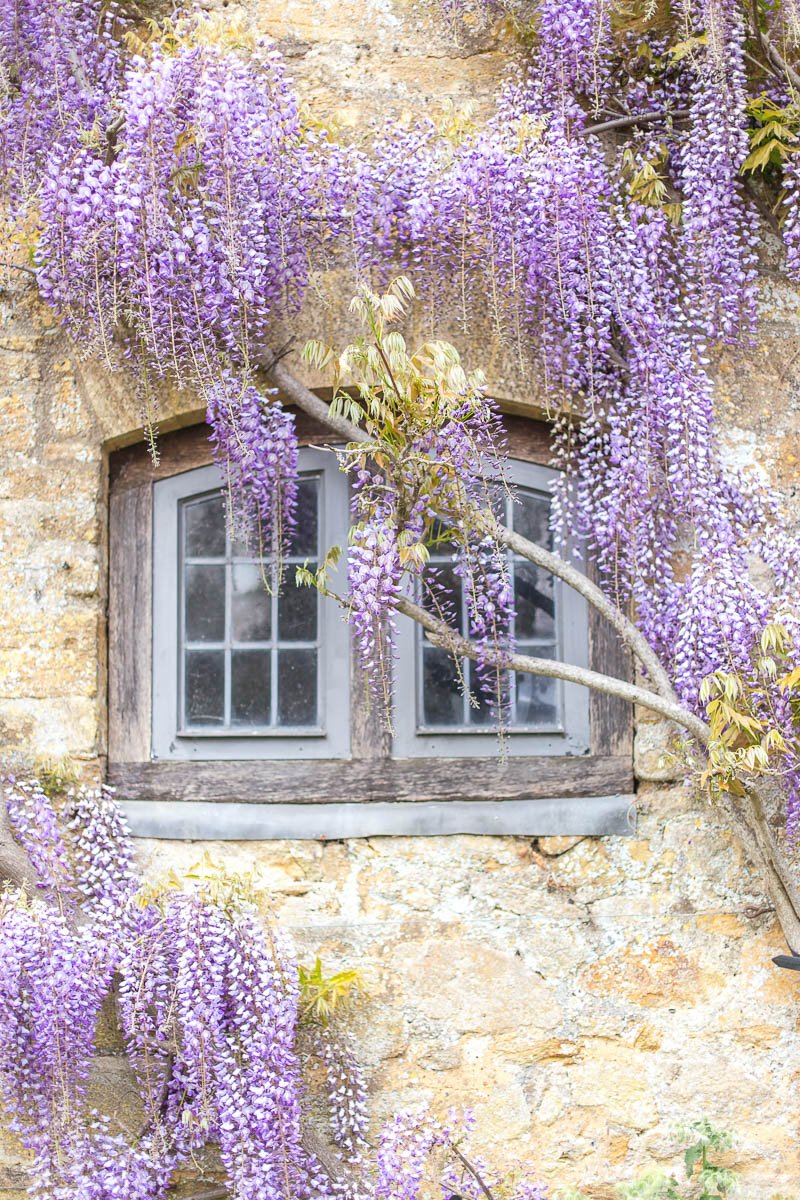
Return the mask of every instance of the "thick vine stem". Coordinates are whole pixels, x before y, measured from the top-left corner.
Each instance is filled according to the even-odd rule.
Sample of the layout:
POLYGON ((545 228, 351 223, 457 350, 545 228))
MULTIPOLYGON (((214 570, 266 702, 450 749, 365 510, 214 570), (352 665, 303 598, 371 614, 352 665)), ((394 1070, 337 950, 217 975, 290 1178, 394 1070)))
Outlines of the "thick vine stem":
POLYGON ((677 704, 677 698, 666 671, 650 645, 635 625, 605 594, 601 589, 576 568, 557 555, 530 541, 519 534, 498 524, 492 532, 499 542, 527 560, 556 576, 581 595, 612 624, 628 647, 645 669, 656 692, 664 699, 677 704))
POLYGON ((626 115, 584 127, 575 131, 577 136, 599 135, 605 133, 652 124, 664 120, 686 120, 691 114, 689 109, 673 109, 664 108, 653 112, 643 112, 626 115))
POLYGON ((15 840, 5 801, 0 797, 0 880, 5 881, 18 888, 31 893, 38 888, 39 881, 38 876, 28 856, 20 844, 15 840))
POLYGON ((343 417, 336 416, 331 413, 328 405, 303 384, 288 370, 280 359, 270 353, 268 349, 262 348, 258 362, 289 402, 310 416, 324 424, 335 434, 348 442, 366 443, 371 440, 366 432, 343 417))
MULTIPOLYGON (((668 676, 652 648, 638 629, 605 594, 600 588, 564 559, 503 526, 494 524, 489 531, 497 540, 522 557, 554 575, 580 594, 609 621, 647 672, 650 682, 661 697, 677 705, 677 698, 668 676)), ((366 432, 344 418, 331 415, 328 405, 297 379, 280 360, 276 361, 267 350, 263 350, 259 360, 274 383, 289 401, 348 441, 362 444, 371 440, 366 432)))
POLYGON ((778 845, 765 810, 765 800, 759 788, 748 786, 743 798, 728 797, 727 808, 735 831, 762 878, 788 948, 793 953, 800 953, 800 893, 792 871, 778 845))
POLYGON ((476 660, 481 657, 508 669, 524 673, 561 679, 640 705, 681 726, 703 745, 707 745, 710 738, 710 730, 703 721, 677 702, 665 698, 652 691, 595 671, 556 660, 535 658, 530 656, 491 650, 479 650, 475 643, 464 637, 444 621, 408 599, 400 598, 395 603, 395 609, 422 625, 432 642, 461 656, 476 660))

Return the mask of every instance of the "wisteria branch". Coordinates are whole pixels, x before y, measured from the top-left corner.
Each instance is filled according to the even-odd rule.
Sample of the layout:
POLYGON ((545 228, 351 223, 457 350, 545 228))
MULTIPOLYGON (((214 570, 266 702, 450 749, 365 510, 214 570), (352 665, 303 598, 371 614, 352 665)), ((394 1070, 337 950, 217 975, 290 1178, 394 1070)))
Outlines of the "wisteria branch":
POLYGON ((687 120, 691 114, 689 109, 674 109, 664 108, 648 112, 641 112, 623 116, 584 127, 575 131, 576 136, 600 135, 604 133, 653 124, 663 120, 670 121, 687 120))
MULTIPOLYGON (((668 676, 652 648, 633 622, 607 597, 603 591, 580 571, 562 558, 501 525, 493 524, 489 532, 515 553, 552 574, 578 593, 609 621, 644 668, 656 692, 663 698, 673 703, 678 702, 668 676)), ((267 351, 262 351, 261 363, 273 382, 291 403, 326 426, 349 442, 363 444, 371 440, 366 432, 345 418, 332 415, 328 405, 296 378, 286 366, 267 351)))
POLYGON ((649 690, 605 674, 556 660, 535 658, 531 656, 481 648, 443 620, 407 598, 399 598, 394 605, 396 609, 422 626, 433 644, 448 650, 459 657, 487 661, 506 669, 522 673, 555 678, 582 686, 642 706, 679 725, 705 746, 710 740, 710 731, 707 725, 682 705, 664 698, 649 690))
POLYGON ((783 74, 795 91, 800 91, 800 75, 780 53, 761 28, 758 0, 751 0, 750 7, 750 23, 752 32, 769 64, 783 74))

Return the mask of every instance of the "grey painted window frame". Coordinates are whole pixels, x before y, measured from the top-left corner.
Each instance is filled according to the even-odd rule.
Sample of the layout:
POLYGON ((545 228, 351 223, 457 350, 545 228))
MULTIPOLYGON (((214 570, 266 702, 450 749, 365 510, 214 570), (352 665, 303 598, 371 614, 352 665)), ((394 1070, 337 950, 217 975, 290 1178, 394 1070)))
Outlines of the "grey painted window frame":
MULTIPOLYGON (((397 624, 397 655, 395 676, 393 755, 400 758, 481 757, 490 754, 497 741, 497 728, 426 729, 417 725, 421 698, 421 629, 408 619, 400 618, 397 624)), ((558 681, 561 718, 558 728, 539 731, 509 729, 504 738, 504 751, 507 755, 532 758, 554 755, 579 756, 589 754, 591 749, 590 698, 588 689, 558 681)), ((587 603, 576 592, 556 580, 554 590, 557 620, 557 643, 560 655, 566 661, 585 668, 589 665, 589 624, 587 603)), ((550 497, 557 476, 555 471, 542 465, 509 458, 506 464, 507 476, 510 484, 550 497)))
MULTIPOLYGON (((212 464, 187 471, 156 482, 153 487, 153 635, 152 760, 215 761, 235 760, 348 758, 350 751, 349 704, 349 635, 336 604, 318 601, 318 695, 320 726, 313 729, 259 729, 250 733, 225 730, 210 732, 181 729, 180 662, 180 511, 182 502, 218 491, 223 504, 223 480, 219 468, 212 464)), ((348 502, 347 483, 332 453, 304 447, 299 454, 299 473, 320 477, 319 546, 323 554, 332 545, 347 542, 348 502)), ((330 580, 336 587, 335 569, 330 580)))
MULTIPOLYGON (((161 433, 159 462, 152 463, 138 433, 119 448, 109 445, 107 778, 128 812, 135 837, 240 839, 361 837, 458 833, 539 836, 565 834, 600 836, 631 833, 635 785, 632 758, 633 714, 631 705, 593 691, 589 696, 591 751, 588 755, 500 756, 490 738, 484 757, 393 758, 391 740, 370 697, 364 674, 352 651, 350 665, 350 757, 225 760, 169 760, 152 758, 152 573, 153 495, 155 483, 211 462, 208 429, 198 411, 192 424, 161 433)), ((614 630, 592 609, 589 614, 589 663, 593 670, 631 679, 631 663, 614 630)), ((549 426, 528 413, 503 417, 511 457, 544 465, 549 459, 549 426)), ((298 438, 302 446, 329 447, 329 430, 296 412, 298 438)))

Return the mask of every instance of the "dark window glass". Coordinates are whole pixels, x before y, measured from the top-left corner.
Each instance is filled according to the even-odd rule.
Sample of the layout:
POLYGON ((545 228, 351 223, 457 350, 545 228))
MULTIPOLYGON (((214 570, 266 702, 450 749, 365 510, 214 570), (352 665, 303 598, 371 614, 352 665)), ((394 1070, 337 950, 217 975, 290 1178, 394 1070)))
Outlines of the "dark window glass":
POLYGON ((197 651, 191 650, 186 652, 185 663, 185 697, 186 715, 188 723, 194 726, 221 726, 224 721, 224 694, 225 656, 223 651, 197 651))
MULTIPOLYGON (((317 633, 317 614, 319 594, 315 588, 303 586, 298 587, 292 579, 286 581, 279 605, 279 635, 281 642, 315 641, 317 633)), ((315 565, 310 564, 309 569, 315 569, 315 565)))
POLYGON ((223 642, 225 634, 225 565, 187 565, 185 569, 185 637, 188 642, 223 642))
POLYGON ((221 494, 217 493, 204 499, 185 503, 184 508, 185 553, 187 557, 224 557, 226 545, 225 514, 224 502, 221 494))
POLYGON ((278 700, 279 724, 289 726, 307 726, 315 724, 317 720, 317 651, 312 649, 280 650, 278 670, 278 700))
POLYGON ((312 557, 318 555, 318 504, 319 490, 318 481, 314 479, 300 480, 298 487, 295 530, 290 542, 289 551, 290 555, 302 558, 312 557))
MULTIPOLYGON (((479 672, 475 663, 465 659, 455 662, 445 651, 431 647, 417 631, 421 678, 420 723, 422 727, 468 731, 497 725, 498 698, 502 701, 508 729, 545 729, 559 723, 559 687, 554 680, 526 675, 479 672)), ((517 556, 509 553, 506 563, 515 598, 514 638, 517 650, 534 657, 556 657, 558 650, 557 594, 552 576, 517 556)), ((421 599, 426 608, 436 612, 466 636, 470 631, 464 585, 455 572, 455 558, 452 545, 446 541, 446 531, 442 529, 439 543, 433 546, 421 599)), ((550 500, 545 494, 521 488, 504 500, 505 512, 498 513, 512 528, 537 544, 549 546, 551 541, 549 526, 550 500)))
POLYGON ((265 576, 261 565, 256 563, 235 563, 231 569, 232 637, 234 641, 269 641, 271 626, 271 597, 265 585, 265 576))
POLYGON ((270 720, 271 696, 270 691, 271 657, 269 651, 242 651, 234 650, 231 655, 231 723, 236 725, 255 726, 269 725, 270 720))
POLYGON ((190 728, 211 727, 239 732, 319 726, 317 671, 319 639, 319 596, 315 589, 295 585, 295 565, 306 560, 314 570, 320 554, 319 536, 320 478, 307 476, 299 482, 297 521, 290 547, 283 586, 277 590, 273 564, 259 562, 252 546, 230 535, 223 500, 219 493, 182 502, 183 725, 190 728))

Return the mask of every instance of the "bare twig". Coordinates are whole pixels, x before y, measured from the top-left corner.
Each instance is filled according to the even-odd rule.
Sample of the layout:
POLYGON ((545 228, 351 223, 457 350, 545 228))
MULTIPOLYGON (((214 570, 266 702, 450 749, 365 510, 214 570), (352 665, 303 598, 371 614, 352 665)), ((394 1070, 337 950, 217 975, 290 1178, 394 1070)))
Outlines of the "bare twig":
POLYGON ((3 259, 0 263, 0 269, 15 270, 26 274, 30 276, 36 281, 38 278, 37 273, 35 269, 22 264, 13 263, 3 259))
POLYGON ((664 120, 685 120, 691 116, 690 109, 675 109, 663 108, 649 113, 643 112, 628 115, 584 127, 575 131, 576 136, 598 135, 603 133, 652 124, 664 120))
POLYGON ((770 65, 781 73, 795 91, 800 91, 800 73, 784 58, 773 44, 768 36, 761 28, 758 0, 751 0, 749 13, 751 31, 770 65))
POLYGON ((466 1157, 451 1140, 449 1147, 453 1153, 476 1182, 487 1200, 495 1200, 495 1196, 486 1183, 477 1169, 466 1157))
POLYGON ((199 1191, 186 1193, 182 1195, 181 1200, 226 1200, 229 1196, 228 1188, 224 1185, 220 1185, 199 1191))
POLYGON ((744 188, 747 193, 755 204, 764 220, 766 221, 774 233, 780 238, 782 235, 781 227, 771 207, 760 195, 751 178, 744 176, 743 179, 744 188))

